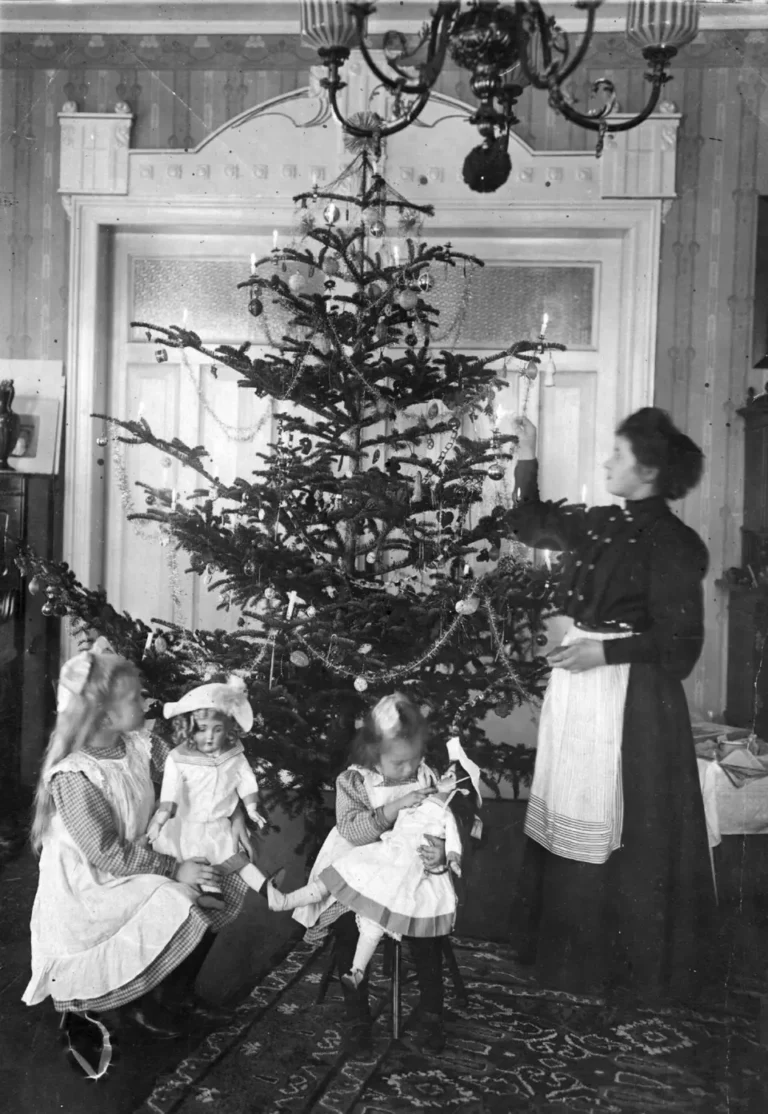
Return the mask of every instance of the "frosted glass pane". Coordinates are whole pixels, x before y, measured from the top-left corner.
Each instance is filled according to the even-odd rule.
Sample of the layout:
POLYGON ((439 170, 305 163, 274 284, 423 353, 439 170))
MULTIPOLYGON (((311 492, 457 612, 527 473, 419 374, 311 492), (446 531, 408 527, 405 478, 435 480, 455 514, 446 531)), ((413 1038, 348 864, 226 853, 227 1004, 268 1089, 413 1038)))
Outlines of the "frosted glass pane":
POLYGON ((434 340, 462 347, 498 350, 516 340, 533 339, 539 335, 544 312, 550 315, 546 339, 566 344, 570 348, 593 348, 593 316, 595 269, 591 267, 495 264, 479 268, 468 268, 466 276, 460 263, 455 269, 433 268, 434 287, 428 296, 429 302, 441 312, 434 340))
MULTIPOLYGON (((266 311, 259 317, 253 317, 248 310, 250 290, 237 290, 237 284, 247 280, 249 273, 248 261, 197 258, 189 259, 151 257, 133 259, 131 321, 139 320, 162 326, 182 325, 186 309, 188 326, 205 341, 253 342, 270 344, 278 342, 288 329, 290 314, 273 302, 268 292, 260 293, 266 311)), ((323 274, 316 269, 311 277, 307 275, 306 292, 323 292, 323 274)), ((146 340, 145 333, 133 329, 132 341, 146 340)), ((290 270, 305 269, 292 265, 290 270)))

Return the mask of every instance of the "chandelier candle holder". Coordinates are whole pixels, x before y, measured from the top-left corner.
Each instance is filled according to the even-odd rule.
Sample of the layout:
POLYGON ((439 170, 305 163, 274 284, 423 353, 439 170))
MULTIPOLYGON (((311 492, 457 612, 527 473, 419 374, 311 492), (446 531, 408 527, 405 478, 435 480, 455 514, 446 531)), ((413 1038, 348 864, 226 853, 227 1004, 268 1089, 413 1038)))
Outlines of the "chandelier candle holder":
POLYGON ((627 4, 626 37, 648 63, 646 78, 652 87, 646 104, 634 117, 615 119, 618 105, 614 83, 606 76, 592 82, 592 92, 603 99, 597 108, 580 111, 566 85, 586 57, 594 35, 597 12, 604 0, 576 0, 574 7, 585 14, 585 25, 579 45, 572 50, 570 38, 537 0, 519 0, 511 5, 492 0, 473 0, 465 5, 457 0, 440 0, 415 44, 403 33, 391 29, 383 36, 383 51, 389 73, 377 63, 366 40, 368 17, 376 11, 376 3, 339 0, 301 0, 301 34, 306 43, 316 48, 328 75, 322 80, 332 111, 349 135, 381 141, 416 122, 426 105, 448 58, 470 74, 470 87, 480 103, 469 117, 484 141, 467 155, 462 176, 472 190, 492 193, 508 180, 511 168, 508 152, 509 131, 519 121, 513 109, 526 86, 547 91, 550 106, 567 120, 597 134, 596 156, 600 157, 606 134, 633 129, 649 117, 657 106, 663 86, 670 80, 669 68, 678 51, 695 39, 698 32, 698 0, 633 0, 627 4), (357 48, 377 81, 393 97, 390 120, 372 112, 345 118, 337 97, 346 84, 340 73, 353 48, 357 48))

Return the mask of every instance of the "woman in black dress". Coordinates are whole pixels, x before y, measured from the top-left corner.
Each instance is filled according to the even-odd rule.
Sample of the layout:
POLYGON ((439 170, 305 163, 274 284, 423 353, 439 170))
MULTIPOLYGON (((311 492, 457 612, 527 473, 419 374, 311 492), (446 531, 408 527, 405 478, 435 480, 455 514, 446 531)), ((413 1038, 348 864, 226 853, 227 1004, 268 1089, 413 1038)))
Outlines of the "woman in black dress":
POLYGON ((714 945, 710 933, 715 902, 703 808, 689 714, 682 684, 699 658, 703 640, 702 582, 709 563, 704 542, 671 512, 668 502, 682 497, 698 483, 704 466, 701 451, 657 408, 645 408, 628 417, 617 430, 613 455, 606 463, 607 489, 627 504, 586 508, 540 501, 537 482, 536 429, 526 418, 518 419, 519 453, 515 476, 518 500, 507 518, 510 531, 525 544, 564 552, 559 590, 561 611, 575 620, 560 647, 549 656, 553 671, 541 715, 536 765, 526 822, 527 843, 521 886, 525 914, 521 950, 536 965, 542 985, 577 993, 622 989, 648 997, 688 998, 701 988, 714 945))

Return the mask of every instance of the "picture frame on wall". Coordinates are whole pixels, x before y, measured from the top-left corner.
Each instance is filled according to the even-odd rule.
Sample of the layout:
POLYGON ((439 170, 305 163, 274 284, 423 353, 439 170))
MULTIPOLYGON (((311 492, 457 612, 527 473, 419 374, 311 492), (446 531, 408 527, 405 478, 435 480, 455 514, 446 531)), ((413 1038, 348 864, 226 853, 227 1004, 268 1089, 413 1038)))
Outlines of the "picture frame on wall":
POLYGON ((60 468, 64 410, 64 371, 62 361, 38 360, 0 359, 0 379, 13 381, 15 394, 12 405, 13 412, 19 416, 20 426, 17 441, 9 456, 9 466, 14 471, 30 474, 57 474, 60 468))

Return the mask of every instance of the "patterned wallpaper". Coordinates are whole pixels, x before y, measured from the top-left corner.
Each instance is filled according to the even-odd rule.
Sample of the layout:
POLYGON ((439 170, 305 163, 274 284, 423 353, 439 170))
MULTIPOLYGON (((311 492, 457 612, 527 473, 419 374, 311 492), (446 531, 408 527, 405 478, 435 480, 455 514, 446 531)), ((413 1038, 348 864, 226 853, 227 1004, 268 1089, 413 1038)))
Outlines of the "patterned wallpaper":
MULTIPOLYGON (((708 643, 690 690, 696 706, 720 714, 724 700, 720 685, 726 601, 714 590, 714 577, 738 559, 743 477, 740 420, 735 414, 749 385, 762 386, 762 373, 751 370, 751 341, 753 306, 757 197, 768 194, 768 31, 706 32, 681 57, 666 95, 683 113, 679 150, 678 198, 668 214, 663 233, 657 355, 657 399, 703 447, 710 462, 703 486, 685 504, 682 515, 710 544, 713 572, 708 585, 708 643)), ((199 36, 0 35, 0 226, 3 296, 0 300, 0 356, 59 358, 65 349, 67 250, 67 222, 56 192, 58 156, 58 112, 65 101, 74 99, 82 111, 110 111, 117 100, 127 100, 136 115, 132 146, 144 148, 190 147, 239 112, 308 83, 315 58, 295 37, 199 36)), ((622 35, 598 37, 572 91, 584 105, 590 80, 607 73, 615 81, 623 110, 637 110, 646 96, 642 60, 627 52, 622 35)), ((525 92, 520 105, 520 134, 537 149, 582 149, 592 141, 550 112, 543 97, 525 92)), ((450 69, 441 78, 441 92, 470 101, 464 75, 450 69)))

